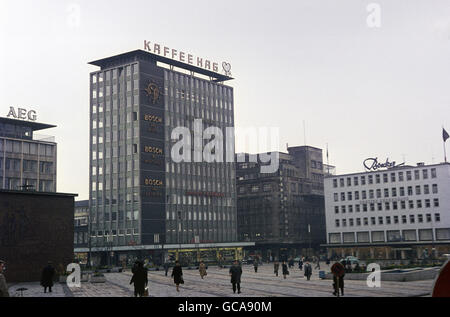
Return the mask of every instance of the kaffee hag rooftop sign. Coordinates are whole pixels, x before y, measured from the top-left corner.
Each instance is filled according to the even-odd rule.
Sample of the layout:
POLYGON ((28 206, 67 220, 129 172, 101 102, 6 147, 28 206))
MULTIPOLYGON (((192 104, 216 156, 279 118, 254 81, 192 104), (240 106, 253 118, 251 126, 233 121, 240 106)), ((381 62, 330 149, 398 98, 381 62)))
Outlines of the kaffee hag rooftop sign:
MULTIPOLYGON (((162 56, 185 63, 218 73, 219 73, 219 64, 216 62, 208 60, 203 58, 197 57, 191 54, 164 46, 162 46, 159 44, 144 40, 144 50, 162 56)), ((231 64, 223 61, 222 66, 223 71, 226 76, 231 76, 231 64)))

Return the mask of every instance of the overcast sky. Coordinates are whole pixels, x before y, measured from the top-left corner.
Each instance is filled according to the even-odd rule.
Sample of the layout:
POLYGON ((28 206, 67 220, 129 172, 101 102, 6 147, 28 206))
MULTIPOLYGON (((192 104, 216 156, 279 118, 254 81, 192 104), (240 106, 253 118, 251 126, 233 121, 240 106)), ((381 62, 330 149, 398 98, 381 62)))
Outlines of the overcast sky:
MULTIPOLYGON (((450 133, 450 1, 399 0, 379 1, 350 0, 234 1, 124 1, 0 0, 0 116, 6 116, 10 106, 37 110, 39 122, 54 124, 58 127, 41 133, 56 135, 58 146, 58 192, 79 193, 79 199, 88 199, 89 73, 98 69, 86 64, 90 61, 136 49, 143 49, 143 41, 147 40, 219 62, 230 61, 234 80, 227 83, 234 87, 236 127, 280 127, 279 147, 270 149, 286 151, 286 142, 291 146, 305 144, 304 123, 307 144, 325 149, 328 142, 330 164, 336 165, 338 174, 363 171, 362 161, 369 156, 414 164, 418 162, 438 163, 443 161, 442 124, 450 133)), ((247 150, 238 146, 237 151, 247 150)))

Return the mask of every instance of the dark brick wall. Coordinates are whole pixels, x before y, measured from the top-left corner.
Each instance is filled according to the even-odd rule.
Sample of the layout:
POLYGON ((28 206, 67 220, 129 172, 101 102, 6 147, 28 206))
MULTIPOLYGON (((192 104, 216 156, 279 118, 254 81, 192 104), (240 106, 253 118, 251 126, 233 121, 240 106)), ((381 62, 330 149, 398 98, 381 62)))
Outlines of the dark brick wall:
POLYGON ((7 262, 6 278, 8 283, 12 282, 39 281, 42 269, 48 261, 52 261, 56 269, 60 263, 65 267, 73 261, 74 213, 74 196, 68 195, 35 194, 3 192, 0 191, 0 258, 7 262))

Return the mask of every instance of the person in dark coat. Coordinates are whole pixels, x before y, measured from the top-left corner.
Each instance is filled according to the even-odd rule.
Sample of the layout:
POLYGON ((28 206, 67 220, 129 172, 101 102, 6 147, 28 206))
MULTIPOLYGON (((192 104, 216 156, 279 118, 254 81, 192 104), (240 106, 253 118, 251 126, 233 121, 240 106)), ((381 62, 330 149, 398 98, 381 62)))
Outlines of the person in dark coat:
POLYGON ((257 273, 259 263, 257 262, 259 262, 258 257, 255 257, 254 261, 253 262, 255 273, 257 273))
POLYGON ((277 261, 275 261, 274 264, 274 272, 278 278, 279 265, 280 266, 279 262, 277 261))
POLYGON ((307 278, 307 280, 310 280, 310 278, 312 274, 312 267, 310 263, 308 262, 306 262, 305 267, 304 274, 307 278))
POLYGON ((241 282, 242 269, 238 262, 239 261, 234 261, 233 265, 230 268, 229 272, 233 289, 233 293, 236 293, 236 288, 238 292, 239 295, 241 292, 240 284, 241 282))
POLYGON ((300 257, 298 265, 300 270, 303 270, 303 259, 300 257))
POLYGON ((339 296, 339 290, 341 290, 341 294, 343 297, 344 293, 344 283, 345 269, 344 265, 341 264, 343 263, 336 262, 331 268, 331 270, 333 274, 333 291, 334 289, 333 295, 338 296, 339 296))
POLYGON ((282 267, 282 271, 284 278, 285 279, 286 279, 286 275, 289 275, 289 272, 288 267, 285 260, 284 262, 283 260, 282 267))
POLYGON ((169 263, 166 261, 164 264, 165 276, 169 275, 168 274, 169 268, 169 263))
POLYGON ((46 293, 48 287, 50 294, 52 291, 53 281, 55 274, 55 270, 53 266, 52 267, 52 262, 49 261, 46 267, 43 269, 41 277, 41 283, 40 283, 44 288, 44 293, 46 293))
POLYGON ((177 292, 179 292, 179 284, 184 284, 182 269, 181 265, 180 265, 179 261, 176 261, 175 264, 174 268, 173 266, 171 277, 175 278, 174 279, 174 282, 176 285, 177 292))
POLYGON ((130 284, 134 284, 134 295, 135 297, 139 296, 140 297, 144 296, 145 288, 148 284, 148 273, 147 269, 143 267, 143 263, 139 261, 139 262, 136 263, 136 267, 134 269, 133 275, 130 284))
POLYGON ((8 288, 4 275, 3 275, 5 268, 6 263, 4 261, 0 260, 0 297, 9 297, 9 293, 8 288))

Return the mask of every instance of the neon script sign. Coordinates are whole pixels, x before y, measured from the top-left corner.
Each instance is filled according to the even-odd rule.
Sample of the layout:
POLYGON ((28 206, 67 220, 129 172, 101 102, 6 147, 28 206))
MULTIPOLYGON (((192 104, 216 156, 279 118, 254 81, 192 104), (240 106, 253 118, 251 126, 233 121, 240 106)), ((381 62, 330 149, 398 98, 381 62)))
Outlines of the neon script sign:
POLYGON ((381 168, 391 168, 401 166, 405 164, 404 162, 400 164, 398 164, 397 166, 395 161, 389 162, 388 157, 384 163, 380 163, 378 162, 378 158, 367 158, 363 163, 364 167, 368 170, 373 170, 373 171, 377 170, 381 168))

